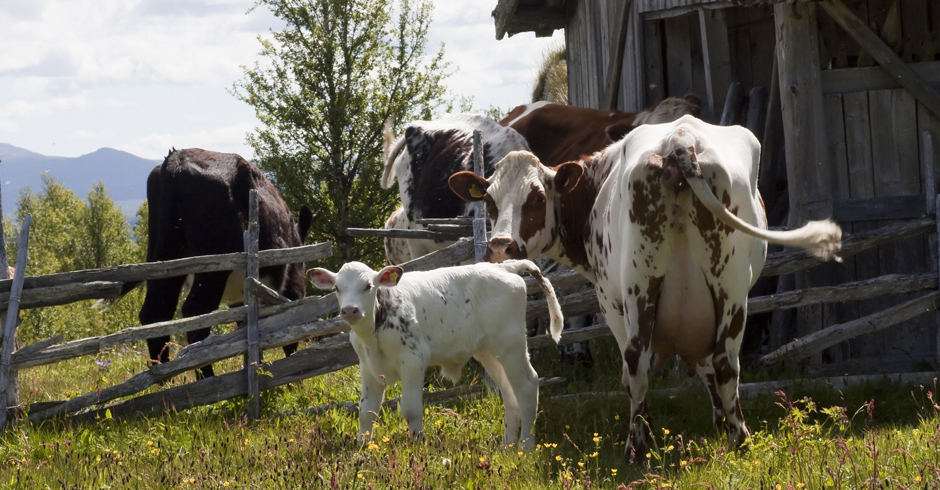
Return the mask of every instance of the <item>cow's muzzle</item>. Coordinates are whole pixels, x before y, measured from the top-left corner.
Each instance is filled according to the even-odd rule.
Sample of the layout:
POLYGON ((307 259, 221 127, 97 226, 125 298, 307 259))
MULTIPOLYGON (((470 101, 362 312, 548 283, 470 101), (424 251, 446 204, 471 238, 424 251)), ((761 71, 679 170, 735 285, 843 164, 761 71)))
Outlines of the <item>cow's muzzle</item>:
POLYGON ((356 323, 364 317, 364 315, 361 309, 355 306, 344 306, 340 311, 340 318, 344 321, 350 324, 356 323))
POLYGON ((500 263, 507 260, 516 259, 525 259, 526 255, 512 238, 498 237, 494 237, 488 243, 487 249, 484 257, 484 261, 495 263, 500 263))

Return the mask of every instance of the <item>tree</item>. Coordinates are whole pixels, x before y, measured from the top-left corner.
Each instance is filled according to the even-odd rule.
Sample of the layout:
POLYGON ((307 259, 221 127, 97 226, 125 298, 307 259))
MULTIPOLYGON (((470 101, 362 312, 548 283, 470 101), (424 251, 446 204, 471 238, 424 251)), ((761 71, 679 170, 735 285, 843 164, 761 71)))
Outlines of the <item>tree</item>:
POLYGON ((449 112, 453 103, 442 81, 449 75, 443 56, 443 46, 435 55, 424 57, 432 6, 429 0, 316 0, 257 0, 287 24, 282 31, 272 32, 273 40, 259 38, 266 64, 243 69, 244 77, 233 85, 233 95, 252 106, 263 125, 247 135, 247 142, 254 150, 254 160, 271 178, 293 210, 306 203, 319 213, 311 229, 314 241, 335 241, 339 263, 357 259, 376 265, 385 263, 380 239, 355 240, 345 232, 347 227, 380 228, 397 205, 396 191, 381 189, 379 182, 382 171, 382 127, 388 116, 401 123, 416 119, 430 119, 439 108, 449 112), (399 12, 393 23, 392 10, 399 12))
MULTIPOLYGON (((139 249, 132 241, 130 227, 100 181, 89 191, 87 204, 48 174, 43 174, 43 191, 36 193, 27 188, 19 193, 14 222, 3 225, 9 233, 8 245, 9 257, 15 259, 18 245, 17 241, 22 222, 28 213, 32 216, 28 247, 27 275, 31 276, 103 267, 142 261, 142 257, 138 257, 139 249)), ((25 344, 41 340, 56 334, 62 334, 68 339, 102 335, 139 324, 136 317, 142 302, 143 293, 138 288, 105 312, 91 308, 92 300, 52 307, 24 310, 23 323, 19 328, 20 338, 25 344)))

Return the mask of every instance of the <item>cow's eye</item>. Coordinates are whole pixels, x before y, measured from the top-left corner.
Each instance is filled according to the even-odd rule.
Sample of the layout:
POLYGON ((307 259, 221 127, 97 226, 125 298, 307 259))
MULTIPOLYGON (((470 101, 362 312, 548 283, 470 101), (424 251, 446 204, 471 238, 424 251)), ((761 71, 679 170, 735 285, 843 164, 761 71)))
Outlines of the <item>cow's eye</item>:
POLYGON ((538 194, 536 197, 536 202, 540 204, 544 204, 546 201, 546 199, 544 195, 542 194, 538 194))
POLYGON ((371 283, 367 283, 364 288, 363 290, 366 292, 370 291, 373 287, 373 284, 371 283))

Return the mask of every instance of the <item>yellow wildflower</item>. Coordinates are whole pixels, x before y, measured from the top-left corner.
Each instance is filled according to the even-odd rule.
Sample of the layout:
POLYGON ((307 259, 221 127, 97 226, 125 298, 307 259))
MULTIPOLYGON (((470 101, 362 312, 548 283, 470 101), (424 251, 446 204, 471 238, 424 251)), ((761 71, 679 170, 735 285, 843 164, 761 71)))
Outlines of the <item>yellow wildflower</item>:
POLYGON ((561 455, 556 455, 555 459, 558 461, 561 461, 562 459, 561 455))
POLYGON ((147 446, 151 446, 155 443, 151 440, 148 440, 147 444, 149 445, 147 446))
POLYGON ((619 420, 620 419, 620 415, 618 414, 614 416, 615 420, 619 420))
POLYGON ((663 427, 663 431, 664 435, 669 435, 670 433, 670 431, 668 429, 664 428, 663 427))

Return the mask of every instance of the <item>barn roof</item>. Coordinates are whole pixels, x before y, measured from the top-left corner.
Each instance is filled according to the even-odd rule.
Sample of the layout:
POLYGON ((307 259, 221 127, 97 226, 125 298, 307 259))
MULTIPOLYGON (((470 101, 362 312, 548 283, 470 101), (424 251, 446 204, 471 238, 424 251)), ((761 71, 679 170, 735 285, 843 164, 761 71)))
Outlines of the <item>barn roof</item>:
MULTIPOLYGON (((549 37, 557 29, 566 28, 568 3, 572 3, 576 0, 499 0, 493 14, 497 39, 502 39, 506 33, 510 36, 523 32, 535 32, 537 37, 549 37)), ((701 6, 712 8, 720 8, 738 6, 746 7, 768 5, 779 3, 792 3, 812 1, 813 0, 633 0, 641 13, 673 10, 682 11, 701 6)))

